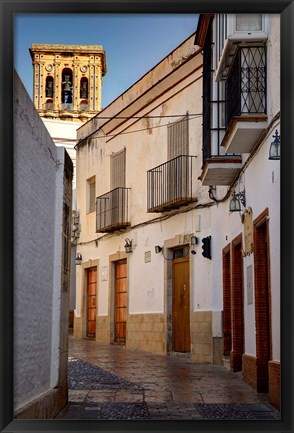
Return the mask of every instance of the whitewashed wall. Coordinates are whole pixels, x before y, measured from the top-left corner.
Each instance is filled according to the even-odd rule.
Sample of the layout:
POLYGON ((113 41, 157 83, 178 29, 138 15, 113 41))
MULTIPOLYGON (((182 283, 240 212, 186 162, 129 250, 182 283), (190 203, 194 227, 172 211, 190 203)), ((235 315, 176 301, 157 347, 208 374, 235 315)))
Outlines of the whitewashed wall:
POLYGON ((33 400, 40 397, 55 387, 60 379, 59 372, 60 368, 59 357, 61 349, 65 349, 60 343, 61 283, 62 229, 63 180, 64 162, 64 149, 56 148, 18 76, 15 73, 14 90, 14 289, 14 407, 16 411, 33 400))
MULTIPOLYGON (((133 240, 134 252, 129 255, 129 313, 163 313, 165 308, 164 289, 164 257, 154 252, 154 245, 163 245, 164 241, 178 234, 194 233, 196 221, 189 213, 176 216, 160 223, 151 223, 153 219, 158 217, 162 214, 147 213, 147 170, 167 161, 167 124, 179 119, 188 112, 192 115, 189 124, 190 154, 197 157, 195 166, 193 188, 200 203, 209 201, 207 194, 197 179, 202 162, 201 146, 202 128, 201 119, 202 107, 201 90, 202 86, 201 67, 202 57, 199 55, 190 60, 193 67, 198 70, 170 89, 167 81, 165 93, 141 109, 136 115, 162 116, 179 115, 175 118, 153 118, 129 121, 120 128, 115 129, 115 133, 126 132, 106 141, 101 129, 96 133, 97 137, 80 146, 77 155, 77 206, 81 215, 81 232, 78 249, 82 253, 83 261, 99 259, 99 268, 109 265, 109 255, 123 250, 126 236, 133 240), (95 212, 86 214, 86 180, 96 175, 96 197, 110 190, 110 155, 126 146, 126 187, 130 188, 129 195, 129 219, 134 229, 123 233, 107 236, 95 233, 95 212), (151 262, 145 263, 145 251, 151 251, 151 262), (99 244, 96 248, 94 240, 99 236, 99 244)), ((152 70, 151 77, 147 74, 124 95, 123 100, 131 101, 158 80, 164 83, 161 74, 172 71, 177 63, 173 64, 174 58, 180 63, 184 57, 183 46, 179 51, 166 58, 160 68, 152 70)), ((98 271, 98 292, 97 305, 98 315, 108 315, 109 282, 100 280, 98 271)), ((78 130, 79 137, 85 137, 85 131, 89 133, 97 126, 98 120, 86 124, 78 130)), ((81 315, 82 295, 82 287, 77 283, 77 299, 76 316, 81 315)), ((186 54, 195 52, 194 36, 185 44, 186 54)), ((113 112, 122 107, 122 101, 120 97, 107 110, 113 112)), ((205 305, 212 303, 207 301, 204 288, 199 289, 199 297, 205 297, 205 305)), ((203 210, 203 227, 207 226, 207 211, 203 210)), ((82 281, 81 270, 77 266, 77 280, 82 281)), ((210 274, 202 265, 201 270, 205 276, 210 274)), ((199 259, 191 255, 191 261, 199 259)), ((209 269, 211 263, 205 263, 209 269)), ((199 278, 196 272, 195 278, 199 278)))

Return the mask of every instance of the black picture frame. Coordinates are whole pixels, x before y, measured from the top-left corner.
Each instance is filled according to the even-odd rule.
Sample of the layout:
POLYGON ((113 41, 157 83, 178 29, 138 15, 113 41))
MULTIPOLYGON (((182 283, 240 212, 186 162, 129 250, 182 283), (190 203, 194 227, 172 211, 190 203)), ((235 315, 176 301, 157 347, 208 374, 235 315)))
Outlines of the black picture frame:
POLYGON ((293 73, 294 63, 294 34, 293 30, 294 18, 294 8, 293 1, 285 0, 231 0, 224 2, 214 0, 198 1, 193 0, 175 1, 162 0, 122 1, 113 0, 103 1, 95 0, 89 1, 71 0, 34 0, 30 1, 0 0, 1 61, 0 66, 0 125, 1 135, 0 158, 0 238, 1 242, 0 257, 0 278, 1 282, 0 303, 0 432, 67 432, 71 431, 84 432, 90 431, 105 432, 151 432, 168 431, 261 432, 293 432, 293 426, 293 324, 294 310, 292 289, 293 283, 293 173, 294 162, 293 157, 293 121, 294 77, 293 73), (13 104, 12 100, 13 88, 13 14, 24 13, 68 13, 76 13, 166 13, 253 12, 281 13, 281 135, 282 139, 281 176, 281 259, 281 282, 281 421, 124 421, 107 421, 17 420, 13 419, 13 241, 13 104))

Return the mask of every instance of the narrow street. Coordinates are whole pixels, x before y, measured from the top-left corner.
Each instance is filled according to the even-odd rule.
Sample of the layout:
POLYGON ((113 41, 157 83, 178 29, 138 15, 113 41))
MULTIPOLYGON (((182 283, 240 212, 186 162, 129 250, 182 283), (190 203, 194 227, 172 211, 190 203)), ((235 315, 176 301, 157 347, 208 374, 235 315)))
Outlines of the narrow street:
POLYGON ((91 340, 77 340, 70 336, 69 343, 69 403, 57 417, 59 419, 86 419, 113 420, 125 419, 140 420, 144 419, 159 420, 208 419, 245 419, 272 420, 279 419, 279 412, 268 403, 267 394, 258 394, 248 385, 242 381, 241 373, 232 373, 222 366, 195 363, 186 356, 166 356, 134 350, 130 350, 118 345, 102 345, 91 340))

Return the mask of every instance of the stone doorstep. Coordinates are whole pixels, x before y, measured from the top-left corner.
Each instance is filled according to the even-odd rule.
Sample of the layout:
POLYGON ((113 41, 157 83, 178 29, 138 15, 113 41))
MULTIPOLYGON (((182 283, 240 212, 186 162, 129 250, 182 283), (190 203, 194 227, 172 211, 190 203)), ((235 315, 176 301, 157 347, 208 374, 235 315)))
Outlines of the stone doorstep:
POLYGON ((230 357, 228 356, 224 356, 223 359, 223 365, 229 372, 230 370, 230 357))
POLYGON ((168 351, 168 356, 175 358, 177 358, 187 360, 191 360, 191 352, 178 352, 170 351, 169 353, 168 351))

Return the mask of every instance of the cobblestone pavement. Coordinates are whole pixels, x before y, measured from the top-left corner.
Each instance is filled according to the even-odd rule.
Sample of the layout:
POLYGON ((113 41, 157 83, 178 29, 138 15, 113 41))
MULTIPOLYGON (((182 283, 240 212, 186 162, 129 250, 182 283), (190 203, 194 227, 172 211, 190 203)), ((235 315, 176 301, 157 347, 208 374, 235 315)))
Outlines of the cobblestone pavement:
POLYGON ((123 346, 115 345, 102 345, 90 340, 77 340, 70 336, 69 345, 69 403, 56 419, 139 420, 181 420, 196 419, 226 420, 230 419, 247 420, 275 420, 280 419, 280 414, 270 405, 266 394, 257 394, 254 389, 242 381, 241 373, 232 373, 222 366, 197 363, 184 356, 167 356, 127 349, 123 346))

